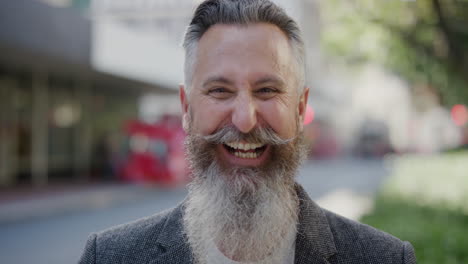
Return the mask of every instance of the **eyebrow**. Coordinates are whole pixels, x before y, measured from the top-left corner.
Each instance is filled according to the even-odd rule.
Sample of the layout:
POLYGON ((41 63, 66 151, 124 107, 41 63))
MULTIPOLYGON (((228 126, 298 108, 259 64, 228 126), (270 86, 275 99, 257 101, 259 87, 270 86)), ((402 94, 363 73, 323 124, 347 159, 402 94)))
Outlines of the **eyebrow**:
MULTIPOLYGON (((273 83, 278 85, 282 87, 285 85, 285 82, 280 78, 273 76, 265 76, 254 82, 255 86, 260 85, 267 83, 273 83)), ((222 76, 215 76, 209 78, 205 81, 204 81, 202 86, 205 87, 214 82, 215 83, 221 83, 229 85, 233 85, 234 83, 230 80, 222 76)))
POLYGON ((274 76, 270 76, 270 75, 261 78, 254 83, 255 85, 259 85, 267 83, 273 83, 278 85, 282 87, 285 85, 285 82, 280 78, 274 76))
POLYGON ((217 83, 221 83, 231 85, 234 83, 232 81, 224 77, 220 76, 209 77, 206 81, 204 81, 202 86, 205 87, 209 85, 209 84, 214 82, 217 83))

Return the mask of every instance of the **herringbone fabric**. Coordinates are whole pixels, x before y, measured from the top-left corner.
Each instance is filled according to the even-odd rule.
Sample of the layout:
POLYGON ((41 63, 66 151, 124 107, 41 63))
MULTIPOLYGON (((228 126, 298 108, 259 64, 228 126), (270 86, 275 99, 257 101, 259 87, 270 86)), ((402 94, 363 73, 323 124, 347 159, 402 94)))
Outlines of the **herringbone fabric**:
MULTIPOLYGON (((408 242, 404 242, 388 234, 366 225, 355 222, 323 209, 316 205, 308 196, 301 186, 297 185, 296 189, 300 200, 299 226, 296 241, 295 264, 411 264, 416 263, 413 247, 408 242)), ((183 231, 182 218, 184 202, 176 208, 127 224, 119 226, 91 235, 88 240, 79 264, 98 264, 181 263, 192 263, 192 256, 183 231)))

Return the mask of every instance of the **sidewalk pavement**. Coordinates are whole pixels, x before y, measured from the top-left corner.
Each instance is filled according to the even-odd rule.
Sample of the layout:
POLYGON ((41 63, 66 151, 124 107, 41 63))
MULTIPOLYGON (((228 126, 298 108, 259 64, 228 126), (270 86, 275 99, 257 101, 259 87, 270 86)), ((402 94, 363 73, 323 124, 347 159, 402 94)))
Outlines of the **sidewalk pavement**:
POLYGON ((142 199, 153 196, 158 192, 158 188, 151 185, 114 183, 100 183, 98 184, 89 184, 49 186, 42 189, 23 189, 11 190, 0 195, 0 224, 14 223, 27 220, 76 212, 84 210, 95 210, 142 199))

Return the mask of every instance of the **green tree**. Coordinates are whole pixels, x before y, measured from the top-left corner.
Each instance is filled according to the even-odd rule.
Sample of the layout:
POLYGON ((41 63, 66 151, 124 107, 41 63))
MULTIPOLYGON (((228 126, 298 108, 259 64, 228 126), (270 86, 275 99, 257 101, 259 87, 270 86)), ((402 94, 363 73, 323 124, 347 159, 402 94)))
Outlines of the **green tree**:
POLYGON ((339 0, 322 1, 325 30, 323 34, 323 47, 331 56, 338 56, 351 63, 367 61, 376 61, 383 64, 413 84, 423 84, 432 87, 438 94, 442 104, 448 106, 459 103, 468 105, 468 0, 358 0, 343 1, 339 0))

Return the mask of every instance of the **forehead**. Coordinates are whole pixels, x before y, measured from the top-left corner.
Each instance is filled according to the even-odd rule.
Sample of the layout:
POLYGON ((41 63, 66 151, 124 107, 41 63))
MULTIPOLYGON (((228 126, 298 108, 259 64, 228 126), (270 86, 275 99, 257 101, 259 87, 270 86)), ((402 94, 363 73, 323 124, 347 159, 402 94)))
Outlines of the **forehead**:
POLYGON ((238 66, 242 64, 244 70, 269 70, 273 69, 277 71, 283 72, 291 69, 292 59, 292 54, 290 44, 286 35, 275 25, 264 23, 259 23, 250 25, 234 25, 218 24, 210 27, 200 39, 197 50, 195 73, 201 68, 207 68, 220 70, 238 66))

